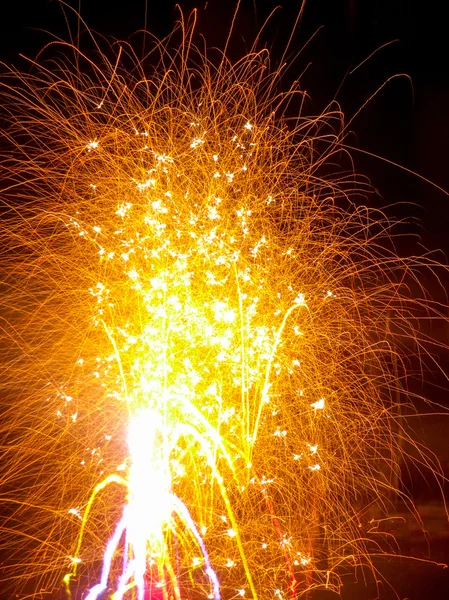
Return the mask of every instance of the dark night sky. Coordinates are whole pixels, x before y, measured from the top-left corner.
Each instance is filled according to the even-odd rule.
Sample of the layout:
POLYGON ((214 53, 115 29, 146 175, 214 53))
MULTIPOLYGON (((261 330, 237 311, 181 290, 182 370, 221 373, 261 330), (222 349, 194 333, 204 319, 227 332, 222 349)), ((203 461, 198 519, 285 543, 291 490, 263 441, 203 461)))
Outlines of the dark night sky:
MULTIPOLYGON (((416 173, 449 191, 449 41, 443 1, 429 0, 425 6, 417 0, 307 0, 303 17, 290 46, 290 58, 297 55, 288 73, 292 81, 308 67, 300 83, 310 96, 306 109, 310 114, 317 114, 335 98, 341 105, 348 120, 393 75, 404 73, 386 85, 353 121, 348 142, 381 158, 372 158, 354 151, 355 169, 368 177, 381 196, 371 196, 366 200, 376 206, 395 205, 387 213, 410 221, 399 231, 420 235, 402 237, 396 241, 402 253, 421 253, 419 239, 431 250, 442 249, 449 258, 449 196, 419 178, 388 164, 389 159, 416 173), (372 57, 351 74, 352 70, 374 53, 372 57), (306 41, 314 34, 315 38, 304 48, 306 41)), ((0 4, 0 61, 20 63, 19 52, 33 57, 54 34, 68 40, 68 29, 58 0, 3 0, 0 4)), ((271 49, 273 64, 282 55, 300 7, 300 0, 242 0, 229 50, 232 57, 238 58, 248 49, 269 14, 278 6, 262 37, 262 43, 271 49)), ((90 29, 112 38, 127 39, 136 31, 145 27, 145 0, 81 0, 81 15, 90 29)), ((185 14, 198 7, 198 31, 204 34, 209 46, 223 47, 238 0, 178 0, 185 14)), ((148 0, 147 28, 159 37, 169 34, 179 16, 175 0, 148 0)), ((437 451, 448 460, 447 433, 436 435, 435 422, 429 423, 422 434, 435 444, 440 440, 437 451)), ((443 321, 433 326, 432 334, 447 344, 448 325, 443 321)), ((418 390, 447 404, 447 393, 442 394, 432 385, 431 391, 418 390)), ((73 13, 69 18, 71 32, 76 34, 78 23, 73 13)), ((449 358, 446 350, 437 358, 442 364, 449 365, 449 358)), ((430 290, 433 297, 442 297, 442 287, 430 290)), ((77 8, 80 0, 67 0, 68 4, 77 8)), ((437 259, 446 261, 440 253, 437 259)))
MULTIPOLYGON (((313 40, 299 55, 290 71, 292 79, 311 63, 301 81, 311 98, 306 109, 315 114, 336 97, 348 118, 352 116, 377 89, 393 75, 403 72, 409 76, 393 79, 369 104, 353 122, 350 143, 414 171, 449 191, 449 111, 449 43, 446 28, 444 2, 431 0, 424 5, 416 0, 308 0, 302 20, 291 46, 291 55, 300 51, 313 33, 318 32, 313 40), (374 56, 351 75, 350 71, 376 50, 374 56)), ((365 157, 358 152, 355 156, 357 169, 367 175, 382 195, 385 203, 410 202, 418 204, 394 209, 396 215, 418 217, 423 230, 411 227, 411 231, 421 231, 425 245, 432 248, 442 248, 449 254, 449 197, 432 186, 380 160, 365 157)), ((17 63, 19 52, 32 56, 50 39, 47 32, 67 38, 67 29, 58 0, 16 0, 0 3, 0 60, 17 63)), ((299 0, 242 0, 230 50, 236 57, 248 49, 265 18, 275 7, 279 7, 266 30, 263 42, 272 49, 274 61, 282 54, 300 5, 299 0)), ((89 27, 107 36, 124 39, 145 26, 145 0, 129 0, 118 2, 107 0, 81 0, 81 14, 89 27)), ((199 31, 205 35, 209 45, 223 46, 237 1, 209 0, 178 0, 186 14, 195 7, 199 9, 199 31)), ((169 33, 179 14, 174 0, 148 0, 147 28, 159 36, 169 33)), ((69 19, 72 32, 76 32, 76 18, 69 19)), ((67 0, 69 5, 78 7, 80 0, 67 0)))
MULTIPOLYGON (((449 196, 423 180, 388 164, 389 160, 421 175, 449 192, 449 39, 444 0, 429 0, 425 3, 417 0, 307 0, 303 18, 289 48, 291 56, 298 55, 289 73, 292 80, 308 66, 300 85, 311 95, 306 110, 316 114, 335 98, 341 105, 348 119, 392 76, 401 73, 409 75, 396 78, 384 87, 353 121, 348 142, 382 158, 373 158, 354 152, 356 170, 367 175, 383 199, 370 199, 377 204, 408 203, 391 211, 399 217, 419 218, 421 225, 409 225, 409 231, 420 233, 425 246, 434 249, 441 247, 449 258, 449 196), (352 70, 373 53, 372 57, 352 74, 352 70), (315 33, 313 40, 304 48, 305 43, 315 33)), ((148 0, 147 21, 145 25, 145 0, 81 0, 81 14, 88 27, 112 38, 127 39, 136 31, 145 27, 160 37, 169 34, 180 14, 175 7, 178 2, 187 15, 194 7, 199 9, 198 31, 204 34, 209 46, 223 47, 238 0, 148 0)), ((55 35, 68 39, 68 30, 58 0, 0 0, 0 61, 23 65, 18 53, 33 56, 55 35)), ((299 0, 242 0, 230 48, 231 56, 237 57, 247 50, 269 13, 278 5, 261 43, 272 49, 274 63, 282 54, 301 4, 299 0)), ((420 432, 449 465, 447 422, 438 418, 420 432)), ((72 34, 77 32, 77 19, 71 15, 69 21, 72 34)), ((67 4, 77 8, 80 0, 66 0, 67 4)), ((447 405, 447 392, 443 392, 446 399, 437 399, 447 405)), ((416 251, 413 241, 407 251, 416 251)), ((443 333, 447 344, 447 327, 443 333)))
MULTIPOLYGON (((290 71, 291 78, 300 73, 311 62, 301 83, 311 96, 307 110, 316 113, 336 97, 348 118, 392 75, 405 72, 410 78, 397 78, 387 85, 353 122, 350 142, 362 149, 398 163, 449 191, 449 111, 449 43, 446 28, 444 2, 431 0, 424 5, 416 0, 308 0, 302 21, 291 45, 292 56, 298 52, 313 33, 318 32, 310 44, 301 52, 290 71), (351 70, 376 50, 375 55, 351 75, 351 70)), ((419 205, 393 209, 398 216, 419 217, 424 243, 430 248, 442 248, 449 254, 449 198, 430 185, 382 161, 365 157, 357 152, 355 156, 357 169, 367 175, 383 196, 385 203, 410 202, 419 205)), ((67 38, 67 29, 58 0, 16 0, 0 3, 0 60, 17 63, 19 52, 32 56, 50 39, 47 32, 67 38)), ((266 31, 263 42, 272 49, 274 62, 281 54, 300 6, 299 0, 242 0, 230 54, 239 55, 247 49, 268 14, 279 5, 266 31)), ((118 2, 107 0, 81 0, 81 14, 90 28, 108 36, 124 39, 145 26, 145 0, 129 0, 118 2)), ((185 13, 195 7, 199 9, 199 31, 204 33, 209 45, 222 46, 230 25, 236 1, 210 0, 178 0, 185 13)), ((174 0, 148 0, 147 28, 159 36, 169 33, 179 14, 174 0)), ((76 32, 76 18, 70 18, 72 32, 76 32)), ((68 4, 78 7, 79 0, 68 0, 68 4)))

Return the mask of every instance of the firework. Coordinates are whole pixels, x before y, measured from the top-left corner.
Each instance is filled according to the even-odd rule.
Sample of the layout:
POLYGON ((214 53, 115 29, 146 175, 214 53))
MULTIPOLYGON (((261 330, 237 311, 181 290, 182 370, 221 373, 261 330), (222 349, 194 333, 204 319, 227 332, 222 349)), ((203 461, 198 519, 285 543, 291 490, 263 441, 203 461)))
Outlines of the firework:
MULTIPOLYGON (((383 215, 351 202, 352 191, 364 189, 353 173, 322 176, 344 146, 344 122, 338 107, 322 115, 286 120, 285 111, 303 97, 299 88, 275 95, 279 72, 270 72, 267 52, 254 52, 233 64, 224 56, 202 54, 192 43, 193 25, 183 24, 180 46, 157 42, 143 63, 126 43, 85 53, 61 42, 50 58, 31 63, 27 75, 9 69, 2 79, 3 114, 8 123, 3 133, 2 181, 3 233, 3 389, 7 399, 3 417, 6 453, 3 496, 8 513, 1 533, 9 555, 2 578, 19 590, 32 583, 35 593, 52 592, 63 580, 68 594, 95 600, 107 591, 115 598, 175 598, 294 597, 317 585, 339 590, 341 573, 384 549, 382 538, 367 531, 373 505, 382 517, 392 510, 400 455, 413 443, 398 414, 395 398, 405 376, 407 339, 421 349, 425 340, 416 330, 418 308, 438 317, 439 305, 408 292, 411 282, 418 286, 420 269, 434 267, 431 258, 399 260, 390 241, 394 226, 383 215)), ((419 462, 438 474, 438 462, 420 447, 419 462)))

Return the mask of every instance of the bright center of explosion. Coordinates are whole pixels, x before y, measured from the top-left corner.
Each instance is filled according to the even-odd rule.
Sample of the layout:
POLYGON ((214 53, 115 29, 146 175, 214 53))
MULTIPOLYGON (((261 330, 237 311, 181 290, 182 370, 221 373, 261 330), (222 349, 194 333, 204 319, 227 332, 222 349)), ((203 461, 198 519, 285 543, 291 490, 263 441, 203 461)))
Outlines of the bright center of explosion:
POLYGON ((136 588, 138 600, 144 600, 148 580, 150 588, 163 589, 164 598, 166 594, 165 586, 171 586, 172 594, 179 600, 181 596, 174 569, 171 563, 166 541, 168 532, 174 527, 174 515, 178 517, 187 532, 191 534, 202 554, 205 565, 205 571, 211 583, 212 593, 210 597, 216 600, 220 597, 218 579, 211 566, 205 545, 186 507, 171 491, 172 485, 169 456, 170 442, 168 430, 163 419, 155 410, 142 410, 131 418, 129 434, 130 468, 126 483, 128 490, 128 495, 122 518, 107 546, 104 558, 101 581, 90 590, 85 600, 95 600, 106 590, 110 576, 112 562, 117 551, 120 541, 124 538, 123 564, 116 591, 113 595, 114 600, 121 600, 130 589, 136 588))
POLYGON ((143 556, 145 561, 147 545, 151 555, 161 557, 164 549, 163 542, 164 529, 170 521, 171 515, 173 510, 171 498, 171 479, 166 442, 163 437, 162 423, 157 413, 149 411, 132 417, 129 435, 129 443, 131 464, 128 482, 129 489, 128 508, 130 523, 128 527, 129 538, 133 540, 133 547, 137 556, 143 556))

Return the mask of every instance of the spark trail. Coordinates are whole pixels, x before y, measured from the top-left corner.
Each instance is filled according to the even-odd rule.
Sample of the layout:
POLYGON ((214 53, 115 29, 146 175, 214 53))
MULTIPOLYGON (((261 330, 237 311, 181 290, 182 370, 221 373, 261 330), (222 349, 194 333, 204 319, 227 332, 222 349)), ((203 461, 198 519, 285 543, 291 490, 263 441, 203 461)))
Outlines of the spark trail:
MULTIPOLYGON (((180 46, 156 41, 146 61, 140 63, 127 43, 84 53, 62 42, 46 49, 50 56, 31 63, 26 76, 10 68, 2 78, 3 113, 8 123, 3 133, 2 190, 4 266, 2 306, 6 318, 2 374, 5 393, 14 400, 4 414, 7 453, 3 477, 11 517, 2 530, 11 555, 2 579, 52 592, 65 569, 66 592, 94 600, 109 592, 115 600, 131 598, 199 598, 291 598, 316 585, 339 590, 341 573, 352 564, 370 565, 373 548, 382 552, 382 541, 368 533, 369 507, 376 503, 383 517, 393 508, 394 476, 406 442, 417 448, 398 418, 394 399, 406 369, 407 339, 421 349, 426 341, 415 330, 418 308, 439 317, 440 307, 424 296, 418 282, 421 268, 434 269, 431 257, 400 260, 389 241, 394 227, 382 214, 351 203, 353 189, 364 190, 352 173, 324 178, 322 174, 344 147, 344 123, 337 105, 316 118, 299 115, 293 126, 283 115, 304 94, 297 88, 275 95, 279 72, 269 72, 267 52, 252 52, 233 65, 225 56, 205 55, 192 44, 193 26, 184 24, 180 46), (388 311, 398 339, 393 346, 385 330, 388 311), (406 292, 412 281, 420 292, 417 300, 406 292)), ((438 474, 438 465, 431 453, 419 447, 421 464, 438 474)))

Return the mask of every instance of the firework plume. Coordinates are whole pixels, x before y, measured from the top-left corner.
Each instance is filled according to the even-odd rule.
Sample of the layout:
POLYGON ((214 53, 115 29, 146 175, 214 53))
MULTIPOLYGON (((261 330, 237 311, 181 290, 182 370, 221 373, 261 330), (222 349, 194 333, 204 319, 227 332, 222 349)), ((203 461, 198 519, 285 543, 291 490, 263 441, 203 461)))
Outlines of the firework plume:
POLYGON ((320 585, 338 591, 344 571, 356 565, 371 565, 371 555, 385 550, 384 539, 368 530, 373 509, 384 518, 394 506, 401 453, 414 446, 420 465, 437 473, 437 461, 410 438, 397 410, 396 392, 404 388, 409 339, 420 350, 425 340, 416 328, 418 307, 437 317, 439 311, 418 285, 421 267, 432 268, 431 258, 399 260, 391 242, 393 226, 383 215, 351 201, 354 190, 364 189, 352 172, 329 174, 344 154, 345 121, 337 105, 317 117, 301 115, 302 90, 297 86, 279 95, 279 71, 271 70, 267 51, 253 51, 234 64, 218 52, 199 51, 192 41, 194 25, 183 22, 178 31, 182 42, 153 40, 148 56, 141 62, 126 42, 102 48, 96 39, 86 52, 63 42, 52 43, 24 74, 9 68, 1 79, 4 127, 2 134, 2 422, 5 454, 1 493, 6 512, 1 531, 2 552, 8 552, 1 576, 6 588, 52 594, 63 582, 68 596, 95 600, 108 594, 115 600, 154 598, 288 598, 320 585), (285 116, 298 106, 294 121, 285 116))

